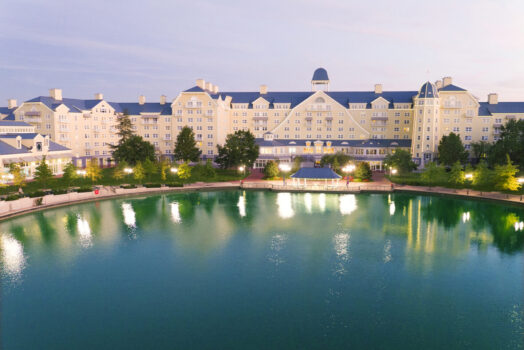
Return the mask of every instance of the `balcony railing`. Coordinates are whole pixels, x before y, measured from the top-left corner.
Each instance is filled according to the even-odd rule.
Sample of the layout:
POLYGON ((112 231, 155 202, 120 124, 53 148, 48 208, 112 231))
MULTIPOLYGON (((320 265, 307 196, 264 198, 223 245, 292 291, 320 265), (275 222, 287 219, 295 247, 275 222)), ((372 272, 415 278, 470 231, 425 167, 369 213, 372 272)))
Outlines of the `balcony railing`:
POLYGON ((41 112, 39 111, 28 111, 23 115, 30 117, 39 117, 41 116, 41 112))

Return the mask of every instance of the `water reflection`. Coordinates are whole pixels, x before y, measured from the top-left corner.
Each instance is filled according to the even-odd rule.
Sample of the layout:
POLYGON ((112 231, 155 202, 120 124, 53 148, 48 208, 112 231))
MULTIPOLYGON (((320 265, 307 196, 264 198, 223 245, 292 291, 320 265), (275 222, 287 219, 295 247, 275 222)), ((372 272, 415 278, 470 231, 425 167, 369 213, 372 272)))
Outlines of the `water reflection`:
POLYGON ((270 247, 270 252, 267 259, 277 267, 282 264, 285 263, 285 259, 282 253, 282 251, 284 248, 288 237, 284 234, 276 234, 271 238, 270 247))
POLYGON ((339 203, 340 213, 343 215, 348 215, 355 211, 357 208, 356 196, 353 194, 346 194, 344 195, 340 195, 339 198, 339 203))
POLYGON ((307 214, 312 212, 312 197, 311 193, 305 193, 304 196, 304 202, 307 214))
POLYGON ((282 192, 277 194, 278 213, 281 218, 286 219, 293 217, 295 213, 292 207, 292 202, 291 193, 284 193, 282 192))
POLYGON ((173 202, 170 204, 171 210, 171 217, 174 223, 179 223, 182 221, 181 219, 179 207, 179 203, 177 202, 173 202))
POLYGON ((0 245, 2 249, 2 260, 4 273, 13 281, 19 280, 21 273, 25 266, 25 258, 22 244, 11 235, 3 234, 0 237, 0 245))
POLYGON ((136 219, 135 212, 133 209, 132 205, 128 203, 122 203, 122 210, 124 218, 124 223, 131 228, 135 228, 136 226, 136 219))
POLYGON ((346 267, 347 263, 350 259, 350 234, 345 232, 341 232, 336 234, 333 238, 333 244, 335 252, 337 259, 335 266, 334 274, 338 276, 344 275, 347 271, 346 267))
POLYGON ((326 208, 326 195, 324 193, 320 193, 318 196, 318 203, 320 211, 320 212, 324 212, 326 208))
POLYGON ((239 198, 237 205, 237 206, 239 210, 239 214, 241 217, 245 217, 246 215, 246 206, 245 195, 243 192, 239 198))
POLYGON ((88 221, 84 218, 78 214, 77 219, 77 228, 79 236, 79 241, 81 246, 85 248, 86 248, 92 245, 92 239, 91 230, 88 221))

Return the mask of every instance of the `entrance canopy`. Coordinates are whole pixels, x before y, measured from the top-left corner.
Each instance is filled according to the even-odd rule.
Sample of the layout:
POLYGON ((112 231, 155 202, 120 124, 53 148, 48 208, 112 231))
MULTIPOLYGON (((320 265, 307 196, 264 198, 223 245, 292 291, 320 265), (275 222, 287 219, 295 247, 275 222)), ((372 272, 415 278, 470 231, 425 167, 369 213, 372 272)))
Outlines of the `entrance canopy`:
POLYGON ((300 168, 295 174, 291 175, 291 178, 296 179, 320 180, 327 180, 329 179, 333 180, 337 180, 342 177, 329 168, 300 168))

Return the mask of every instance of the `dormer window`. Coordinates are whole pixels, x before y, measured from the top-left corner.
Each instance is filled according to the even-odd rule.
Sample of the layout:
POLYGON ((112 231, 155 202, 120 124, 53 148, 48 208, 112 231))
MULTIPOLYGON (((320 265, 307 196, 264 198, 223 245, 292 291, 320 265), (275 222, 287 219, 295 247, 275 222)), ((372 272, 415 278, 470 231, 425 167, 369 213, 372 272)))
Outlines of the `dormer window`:
POLYGON ((320 97, 318 97, 315 99, 315 103, 325 103, 325 102, 324 98, 320 97))
POLYGON ((40 152, 41 150, 42 152, 42 143, 40 142, 36 142, 36 150, 40 152))
POLYGON ((21 149, 22 143, 21 144, 21 139, 17 139, 17 149, 21 149))

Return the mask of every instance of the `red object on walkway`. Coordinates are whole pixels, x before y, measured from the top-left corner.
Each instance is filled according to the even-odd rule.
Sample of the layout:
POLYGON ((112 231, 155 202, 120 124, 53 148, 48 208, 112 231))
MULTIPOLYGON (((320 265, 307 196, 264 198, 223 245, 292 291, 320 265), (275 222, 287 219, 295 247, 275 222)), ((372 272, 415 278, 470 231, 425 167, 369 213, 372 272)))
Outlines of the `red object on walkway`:
POLYGON ((99 189, 95 189, 94 192, 95 195, 98 195, 99 193, 99 189))

